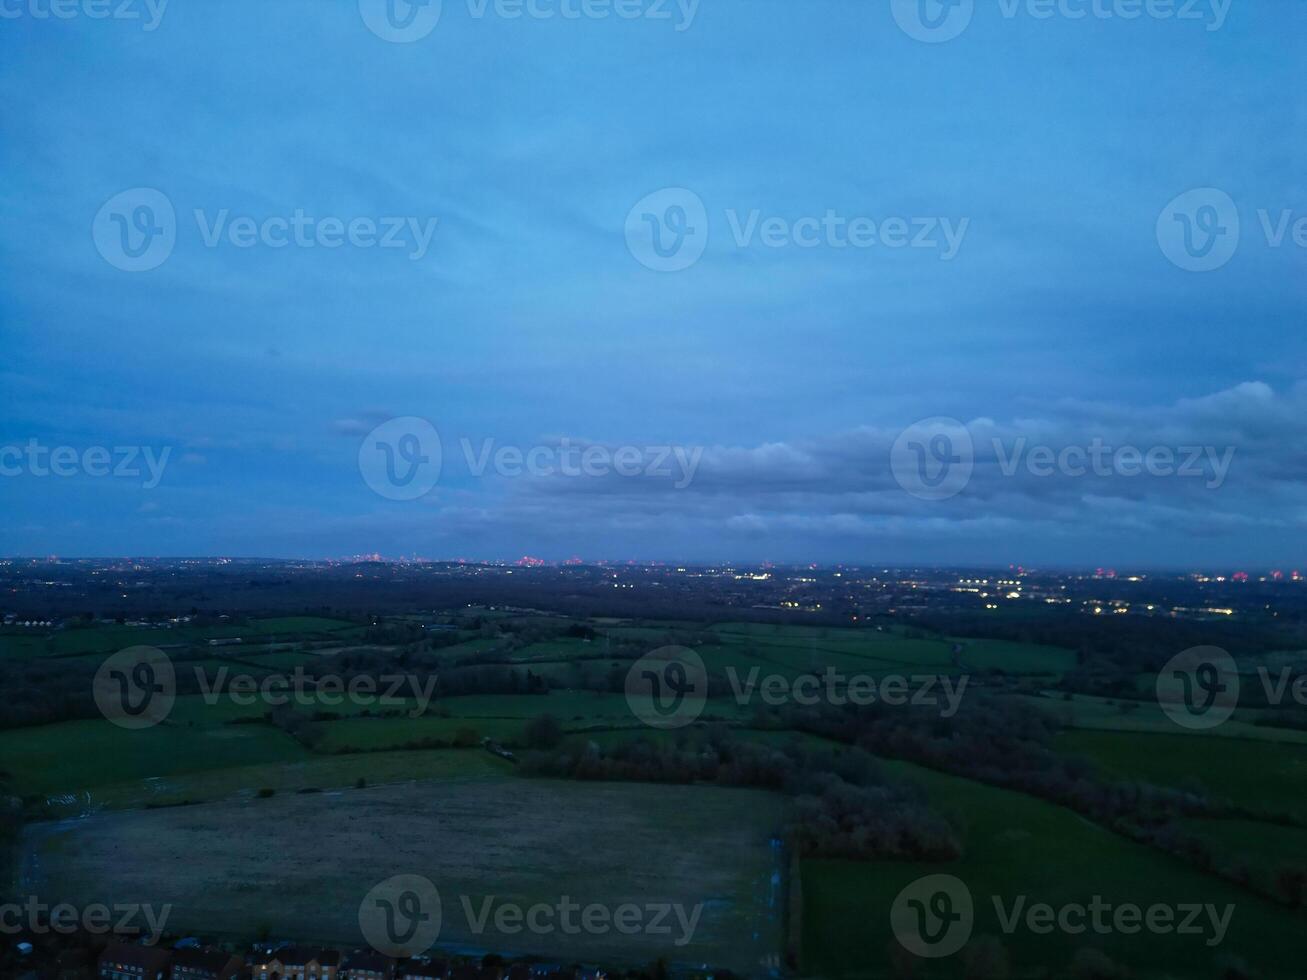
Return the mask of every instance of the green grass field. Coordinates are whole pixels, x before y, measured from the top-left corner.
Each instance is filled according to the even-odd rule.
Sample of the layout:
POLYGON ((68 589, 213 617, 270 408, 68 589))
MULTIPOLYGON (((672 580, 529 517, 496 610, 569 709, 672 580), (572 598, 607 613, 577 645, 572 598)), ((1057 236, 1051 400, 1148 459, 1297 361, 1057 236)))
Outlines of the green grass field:
POLYGON ((1239 820, 1212 820, 1195 818, 1180 822, 1182 829, 1204 840, 1211 847, 1217 867, 1246 869, 1263 888, 1274 889, 1277 875, 1288 868, 1307 872, 1307 828, 1275 825, 1257 821, 1239 820))
POLYGON ((348 621, 307 616, 254 619, 239 623, 203 626, 184 624, 156 628, 106 624, 83 628, 68 628, 39 633, 29 629, 0 631, 0 657, 61 657, 82 654, 106 654, 137 645, 169 647, 180 644, 206 644, 209 639, 236 638, 248 639, 261 637, 295 635, 345 636, 358 627, 348 621))
POLYGON ((788 671, 799 672, 831 666, 844 671, 878 674, 916 670, 947 672, 956 670, 954 644, 963 648, 956 656, 963 669, 978 670, 1000 669, 1011 674, 1058 675, 1076 664, 1074 652, 1060 648, 997 640, 909 638, 903 630, 891 629, 785 626, 765 624, 725 623, 711 627, 721 646, 713 645, 711 655, 729 663, 738 655, 757 656, 788 671))
POLYGON ((423 716, 416 718, 351 718, 333 722, 325 726, 324 735, 318 747, 324 752, 367 751, 400 747, 433 739, 450 744, 461 731, 472 731, 478 739, 486 737, 503 741, 517 740, 525 723, 517 719, 470 719, 423 716))
MULTIPOLYGON (((1247 891, 1196 870, 1164 854, 1116 836, 1064 809, 1030 797, 896 762, 886 762, 888 771, 923 784, 933 805, 963 816, 966 826, 966 853, 960 861, 947 863, 807 861, 802 864, 804 972, 828 976, 887 976, 892 938, 888 910, 901 888, 922 875, 941 873, 954 874, 968 885, 975 903, 975 935, 998 936, 1014 963, 1013 976, 1021 976, 1043 964, 1056 976, 1082 945, 1093 945, 1134 968, 1133 977, 1214 977, 1217 954, 1234 953, 1263 969, 1268 977, 1291 976, 1304 918, 1247 891), (997 894, 1009 909, 1016 896, 1027 895, 1029 902, 1088 902, 1095 894, 1112 903, 1232 903, 1235 907, 1227 938, 1218 952, 1204 945, 1203 937, 1149 934, 1079 937, 1056 930, 1044 936, 1023 928, 1011 935, 1003 935, 992 898, 997 894)), ((923 967, 917 977, 963 977, 959 955, 923 967)))
POLYGON ((988 639, 957 639, 964 646, 960 658, 968 667, 981 670, 1001 670, 1008 674, 1058 675, 1075 667, 1076 659, 1074 651, 1052 646, 988 639))
POLYGON ((10 774, 12 791, 21 796, 49 796, 79 792, 112 783, 264 762, 307 759, 309 753, 285 733, 264 725, 197 726, 169 723, 133 732, 104 721, 85 720, 0 732, 0 768, 10 774))
MULTIPOLYGON (((1079 729, 1160 734, 1185 734, 1186 730, 1181 728, 1153 701, 1133 701, 1079 695, 1069 696, 1053 693, 1049 695, 1013 695, 1026 704, 1047 714, 1063 727, 1079 729)), ((1307 731, 1257 725, 1252 722, 1258 715, 1257 711, 1240 709, 1228 720, 1221 725, 1201 733, 1212 738, 1229 738, 1254 741, 1307 745, 1307 731)))
MULTIPOLYGON (((623 695, 567 688, 628 668, 631 661, 591 657, 606 650, 602 634, 590 642, 566 636, 516 649, 512 658, 561 687, 543 695, 484 695, 439 699, 415 717, 412 699, 398 705, 311 703, 295 707, 305 717, 321 710, 314 751, 262 720, 270 705, 180 696, 166 723, 143 731, 126 731, 103 721, 78 721, 0 732, 0 764, 14 794, 47 801, 30 809, 46 818, 201 801, 255 802, 260 789, 280 797, 319 789, 333 794, 357 784, 519 780, 516 767, 481 748, 403 749, 426 740, 449 742, 464 728, 499 741, 516 742, 529 719, 550 714, 569 732, 606 747, 635 738, 694 743, 713 721, 748 722, 756 705, 715 697, 694 728, 658 732, 639 725, 623 695)), ((977 933, 1001 934, 990 895, 1062 903, 1101 895, 1111 902, 1234 902, 1236 910, 1229 940, 1215 953, 1193 937, 1037 935, 1028 931, 1001 937, 1022 977, 1041 964, 1063 969, 1081 945, 1095 945, 1135 968, 1134 977, 1211 976, 1216 953, 1235 952, 1274 977, 1277 957, 1288 957, 1304 918, 1162 853, 1127 841, 1054 804, 889 760, 886 773, 923 785, 933 805, 965 826, 966 854, 951 864, 812 860, 802 863, 804 974, 816 976, 888 976, 889 905, 904 885, 922 875, 947 871, 967 882, 977 900, 977 933)), ((1307 778, 1306 733, 1254 726, 1248 711, 1211 733, 1183 733, 1152 703, 1125 709, 1104 699, 1018 696, 1068 727, 1055 742, 1059 753, 1086 756, 1106 775, 1210 792, 1254 808, 1300 810, 1307 778)), ((1027 689, 1047 685, 1076 662, 1071 650, 1008 641, 910 637, 896 629, 616 621, 607 628, 614 638, 660 643, 675 628, 709 633, 714 639, 695 648, 713 674, 778 673, 791 678, 831 666, 846 674, 954 673, 995 670, 1029 678, 1027 689)), ((112 626, 35 635, 0 634, 0 656, 92 658, 135 644, 204 646, 180 667, 228 668, 230 674, 286 671, 317 658, 307 647, 347 645, 367 629, 345 621, 306 616, 265 619, 213 628, 156 630, 112 626), (212 649, 203 644, 214 636, 240 636, 253 642, 212 649)), ((1194 820, 1183 828, 1209 841, 1216 852, 1268 879, 1289 854, 1307 854, 1307 830, 1242 821, 1194 820)), ((506 639, 469 634, 461 643, 436 651, 443 665, 508 645, 506 639)), ((956 958, 920 966, 919 977, 961 977, 956 958)), ((737 729, 738 737, 788 742, 792 733, 737 729)), ((676 814, 690 833, 704 814, 676 814)), ((570 620, 527 616, 532 622, 564 628, 570 620)), ((617 792, 663 792, 623 784, 617 792)), ((556 846, 573 846, 564 833, 556 846)))
POLYGON ((1146 734, 1099 731, 1071 731, 1060 734, 1055 742, 1059 752, 1086 756, 1109 775, 1147 781, 1161 786, 1184 787, 1200 786, 1217 798, 1234 801, 1249 808, 1299 812, 1307 816, 1307 753, 1300 745, 1216 737, 1205 733, 1177 734, 1146 734))
POLYGON ((260 790, 271 789, 280 794, 353 787, 361 780, 368 785, 382 785, 419 780, 482 778, 501 779, 513 775, 513 765, 479 748, 382 752, 333 756, 309 756, 293 761, 271 762, 174 774, 166 778, 134 779, 98 786, 77 798, 48 805, 41 814, 51 818, 79 815, 90 809, 136 809, 151 806, 252 797, 260 790))

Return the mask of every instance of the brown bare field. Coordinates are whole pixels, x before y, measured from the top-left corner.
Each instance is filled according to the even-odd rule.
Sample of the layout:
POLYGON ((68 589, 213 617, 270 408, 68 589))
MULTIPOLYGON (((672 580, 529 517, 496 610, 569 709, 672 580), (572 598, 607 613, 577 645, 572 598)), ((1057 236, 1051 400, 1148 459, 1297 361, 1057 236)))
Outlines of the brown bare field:
POLYGON ((751 974, 781 947, 780 855, 770 843, 784 819, 782 798, 755 790, 637 784, 563 782, 509 777, 422 782, 149 810, 111 812, 56 824, 34 824, 26 830, 24 887, 44 901, 171 904, 168 933, 218 933, 252 939, 260 929, 276 938, 360 945, 359 905, 372 886, 395 874, 423 874, 439 888, 443 916, 439 945, 447 950, 490 951, 605 964, 644 964, 662 956, 675 963, 711 963, 751 974), (610 910, 627 903, 643 908, 641 923, 653 925, 652 905, 704 906, 689 941, 674 911, 663 922, 671 931, 620 933, 615 928, 566 934, 558 928, 498 930, 494 913, 505 904, 557 906, 565 899, 583 906, 597 903, 610 910), (476 917, 489 907, 492 915, 478 931, 476 917))

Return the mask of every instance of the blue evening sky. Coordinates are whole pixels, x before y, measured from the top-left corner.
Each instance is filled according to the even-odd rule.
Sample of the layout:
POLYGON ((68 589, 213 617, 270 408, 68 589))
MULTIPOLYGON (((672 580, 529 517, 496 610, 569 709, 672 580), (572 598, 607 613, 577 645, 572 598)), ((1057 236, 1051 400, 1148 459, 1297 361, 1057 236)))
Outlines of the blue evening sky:
MULTIPOLYGON (((516 16, 476 0, 447 0, 426 37, 394 44, 369 28, 372 0, 173 0, 162 11, 132 0, 137 19, 92 16, 97 0, 65 0, 71 16, 49 16, 51 0, 1 0, 0 447, 0 555, 516 556, 1142 565, 1292 564, 1307 542, 1300 456, 1307 427, 1306 252, 1291 223, 1307 216, 1306 3, 1202 0, 1187 18, 1120 15, 1144 0, 1067 0, 1046 19, 1040 3, 982 0, 957 38, 925 44, 900 27, 887 0, 704 0, 693 8, 634 0, 637 18, 516 16), (1113 445, 1234 448, 1229 474, 1218 488, 1188 477, 1002 475, 990 445, 1085 445, 1098 436, 1113 445), (471 472, 461 445, 553 449, 562 439, 603 448, 676 446, 700 454, 694 480, 471 472), (966 233, 950 259, 937 247, 782 246, 733 237, 753 211, 767 218, 941 219, 966 233), (956 497, 926 501, 894 482, 889 448, 903 428, 934 415, 960 419, 976 436, 976 476, 956 497), (360 475, 359 444, 376 424, 410 415, 431 421, 444 447, 440 481, 418 500, 388 499, 360 475), (1170 261, 1155 231, 1167 203, 1193 188, 1219 188, 1237 205, 1240 247, 1220 269, 1193 273, 1170 261), (126 272, 101 255, 92 226, 106 201, 136 187, 157 190, 175 207, 175 248, 157 268, 126 272), (628 212, 645 196, 666 187, 693 190, 707 210, 703 257, 681 271, 650 270, 626 239, 628 212), (403 247, 205 243, 215 220, 291 218, 297 210, 313 219, 404 218, 403 247), (42 475, 26 454, 38 447, 136 447, 170 455, 156 487, 144 475, 42 475), (1290 228, 1274 247, 1258 211, 1290 228), (411 228, 437 221, 420 257, 411 228)), ((582 0, 536 0, 541 11, 580 10, 582 0)))

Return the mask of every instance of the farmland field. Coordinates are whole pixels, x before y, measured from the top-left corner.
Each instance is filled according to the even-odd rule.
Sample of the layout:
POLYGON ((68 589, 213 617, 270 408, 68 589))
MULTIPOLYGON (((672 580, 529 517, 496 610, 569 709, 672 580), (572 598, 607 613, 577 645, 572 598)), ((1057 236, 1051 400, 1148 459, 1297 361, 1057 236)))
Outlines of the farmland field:
MULTIPOLYGON (((1045 713, 1062 726, 1077 729, 1161 734, 1166 735, 1183 734, 1174 721, 1154 702, 1059 694, 1055 696, 1015 695, 1020 701, 1045 713)), ((1228 738, 1255 741, 1307 744, 1307 731, 1253 724, 1256 711, 1238 709, 1231 719, 1218 726, 1201 733, 1212 738, 1228 738)))
MULTIPOLYGON (((1026 895, 1029 902, 1088 902, 1096 894, 1113 903, 1194 902, 1232 903, 1235 907, 1221 954, 1234 953, 1265 970, 1267 976, 1288 976, 1276 966, 1293 962, 1301 915, 1196 870, 1171 857, 1123 839, 1059 807, 1019 794, 896 762, 886 762, 887 770, 923 784, 933 804, 963 815, 968 826, 966 852, 960 861, 943 863, 806 861, 802 865, 804 971, 830 976, 869 972, 868 961, 885 964, 893 940, 887 911, 901 888, 921 875, 943 873, 957 876, 968 886, 975 902, 975 934, 990 934, 1001 939, 1014 963, 1014 977, 1024 966, 1069 964, 1078 947, 1091 944, 1135 969, 1134 975, 1210 977, 1217 955, 1199 936, 1147 935, 1072 936, 1058 930, 1042 936, 1024 928, 1009 936, 1002 932, 992 899, 998 895, 1009 908, 1016 896, 1026 895)), ((923 970, 918 976, 961 977, 960 965, 951 959, 935 971, 923 970)))
POLYGON ((309 940, 359 942, 358 905, 372 885, 396 873, 420 873, 436 883, 443 901, 442 944, 643 964, 661 956, 684 962, 711 960, 747 973, 781 945, 780 905, 773 883, 777 860, 771 841, 783 822, 781 798, 751 790, 497 779, 463 779, 152 810, 103 814, 80 821, 31 825, 26 833, 25 887, 42 896, 174 905, 170 928, 249 934, 263 928, 309 940), (479 933, 462 899, 478 910, 484 901, 557 904, 560 893, 584 905, 663 902, 704 907, 688 945, 674 945, 681 932, 674 924, 671 935, 496 933, 493 922, 479 933))
POLYGON ((1140 779, 1159 785, 1183 788, 1200 786, 1209 793, 1254 809, 1263 808, 1276 811, 1297 811, 1307 816, 1307 752, 1299 745, 1217 737, 1203 733, 1183 734, 1142 734, 1099 731, 1071 731, 1058 735, 1057 746, 1064 753, 1085 755, 1113 776, 1140 779))
POLYGON ((1205 819, 1195 818, 1180 822, 1183 831, 1201 839, 1211 848, 1218 865, 1226 869, 1245 869, 1267 889, 1276 892, 1278 875, 1287 870, 1307 871, 1307 827, 1283 826, 1248 820, 1232 819, 1205 819))
POLYGON ((354 787, 361 783, 368 786, 436 779, 474 777, 502 777, 514 771, 511 764, 477 747, 464 750, 417 750, 306 757, 301 760, 263 763, 174 774, 167 777, 151 777, 98 786, 45 805, 42 812, 51 819, 76 816, 108 809, 120 810, 255 797, 258 792, 299 793, 354 787))
POLYGON ((305 634, 341 637, 349 636, 356 625, 347 621, 308 616, 270 618, 201 626, 181 623, 169 626, 147 627, 107 624, 43 632, 32 629, 0 631, 0 655, 29 657, 36 656, 61 657, 83 654, 105 654, 136 645, 169 646, 180 644, 202 644, 211 639, 236 638, 249 639, 289 634, 305 634))
POLYGON ((1007 673, 1057 675, 1075 665, 1075 653, 1061 648, 1009 641, 948 638, 914 638, 897 629, 878 630, 731 623, 715 625, 711 631, 718 640, 712 651, 756 655, 792 672, 833 666, 841 670, 876 673, 930 670, 946 672, 965 668, 979 670, 1000 669, 1007 673))
MULTIPOLYGON (((529 953, 601 962, 706 961, 757 976, 761 958, 797 948, 805 974, 833 977, 890 976, 888 907, 905 883, 942 871, 962 878, 977 897, 976 935, 998 935, 1019 976, 1038 965, 1066 966, 1087 940, 1067 934, 1001 933, 990 896, 1056 902, 1232 902, 1238 910, 1222 952, 1270 967, 1299 916, 1271 901, 1288 854, 1302 853, 1304 829, 1207 815, 1177 822, 1175 828, 1208 844, 1220 870, 1248 868, 1249 889, 1107 830, 1063 806, 898 761, 882 760, 883 776, 919 787, 934 813, 953 822, 962 843, 961 859, 938 863, 868 857, 781 860, 771 841, 785 826, 785 794, 707 785, 557 781, 536 777, 545 755, 531 757, 524 736, 528 721, 548 714, 560 724, 563 759, 571 753, 690 753, 710 761, 720 740, 845 751, 837 742, 770 726, 782 722, 724 694, 726 673, 796 676, 832 668, 845 675, 973 674, 990 704, 1041 709, 1063 729, 1049 746, 1060 756, 1087 757, 1102 777, 1206 789, 1251 809, 1294 810, 1307 770, 1300 757, 1307 732, 1255 726, 1256 711, 1245 709, 1211 734, 1181 734, 1141 687, 1140 702, 1066 694, 1056 688, 1077 657, 1063 647, 898 628, 585 620, 492 616, 455 630, 422 630, 429 616, 409 616, 399 628, 306 616, 260 619, 200 629, 99 626, 11 638, 7 660, 29 656, 43 670, 92 670, 107 649, 151 635, 178 665, 259 677, 307 663, 329 675, 336 652, 344 671, 369 662, 416 668, 426 691, 476 691, 419 702, 406 687, 392 704, 299 691, 288 711, 271 700, 180 694, 163 724, 137 732, 88 718, 0 731, 0 772, 29 819, 25 871, 33 888, 83 897, 147 895, 178 906, 174 926, 245 938, 266 930, 302 941, 353 943, 361 894, 388 874, 421 870, 449 891, 444 939, 452 949, 529 953), (645 938, 476 935, 457 896, 558 900, 560 891, 580 901, 704 901, 703 924, 691 948, 666 948, 645 938), (627 669, 646 649, 678 641, 692 645, 717 684, 692 727, 663 730, 642 726, 621 690, 627 669), (798 935, 784 935, 778 894, 797 884, 798 935), (478 744, 483 737, 502 743, 517 755, 510 761, 478 744), (244 637, 241 645, 208 647, 206 637, 244 637), (223 855, 204 854, 205 839, 224 840, 223 855), (571 635, 586 622, 594 638, 571 635), (185 876, 157 872, 185 865, 185 876)), ((1180 938, 1113 935, 1092 942, 1148 980, 1170 969, 1197 976, 1213 951, 1180 938)), ((962 976, 959 959, 917 964, 920 978, 962 976)))
POLYGON ((19 795, 54 796, 127 780, 169 776, 193 771, 276 761, 292 761, 307 758, 309 753, 289 736, 268 726, 258 725, 195 727, 165 724, 140 731, 129 731, 105 721, 87 720, 0 732, 0 768, 11 774, 13 790, 19 795))

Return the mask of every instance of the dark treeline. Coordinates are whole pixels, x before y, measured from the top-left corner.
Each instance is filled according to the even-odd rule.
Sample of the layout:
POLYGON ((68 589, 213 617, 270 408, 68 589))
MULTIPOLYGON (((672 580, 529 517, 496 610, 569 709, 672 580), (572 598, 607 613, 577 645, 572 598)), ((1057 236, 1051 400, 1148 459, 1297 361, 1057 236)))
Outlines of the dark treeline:
MULTIPOLYGON (((310 686, 316 679, 329 676, 347 684, 356 677, 377 679, 385 675, 405 674, 424 688, 429 677, 434 679, 434 696, 447 697, 476 694, 546 694, 552 687, 546 678, 527 667, 494 666, 440 667, 430 654, 361 650, 323 658, 300 669, 310 686)), ((37 659, 28 661, 0 662, 0 690, 6 695, 0 702, 0 730, 102 717, 92 695, 97 662, 65 659, 37 659)), ((237 659, 223 671, 210 665, 200 668, 197 660, 212 655, 198 649, 193 652, 173 656, 178 696, 203 694, 207 690, 225 694, 238 688, 237 678, 262 683, 265 678, 293 675, 294 668, 283 670, 258 665, 257 658, 237 659)), ((412 687, 404 686, 397 694, 410 695, 412 687)), ((279 681, 271 690, 281 690, 285 685, 279 681)), ((377 695, 386 693, 385 685, 378 686, 377 695)))
POLYGON ((876 705, 862 707, 788 708, 777 711, 772 718, 778 727, 805 732, 862 748, 875 755, 906 760, 937 770, 1020 791, 1070 807, 1097 822, 1113 825, 1121 821, 1140 828, 1158 826, 1175 818, 1209 813, 1212 807, 1204 797, 1131 781, 1106 781, 1099 777, 1087 760, 1059 755, 1051 746, 1056 724, 1041 712, 995 697, 972 696, 954 716, 944 719, 935 709, 876 705))
POLYGON ((1085 758, 1060 756, 1051 748, 1055 724, 1042 713, 1012 702, 984 696, 970 699, 962 710, 947 720, 927 708, 887 708, 883 705, 780 709, 771 716, 771 724, 852 745, 880 757, 901 759, 954 775, 1021 792, 1064 806, 1126 837, 1170 853, 1204 871, 1217 874, 1294 908, 1307 906, 1307 861, 1292 855, 1268 877, 1251 873, 1241 854, 1218 852, 1209 841, 1182 830, 1181 820, 1187 817, 1241 818, 1303 827, 1302 815, 1250 809, 1236 801, 1214 801, 1198 785, 1187 791, 1160 787, 1141 781, 1104 778, 1085 758))
POLYGON ((962 854, 960 833, 945 819, 933 811, 913 786, 888 780, 879 766, 863 752, 808 748, 796 743, 774 746, 736 738, 720 726, 709 731, 700 741, 687 736, 672 743, 639 739, 604 748, 583 739, 570 739, 554 749, 528 752, 522 761, 524 774, 577 779, 681 783, 707 783, 774 790, 796 798, 795 814, 788 831, 789 841, 801 855, 860 859, 953 860, 962 854))
MULTIPOLYGON (((656 569, 648 569, 648 581, 660 581, 661 589, 613 590, 611 569, 594 566, 515 568, 509 576, 501 566, 483 570, 451 563, 407 564, 361 561, 335 566, 293 561, 244 561, 223 565, 212 563, 182 566, 166 562, 146 564, 129 572, 133 587, 127 590, 112 576, 92 574, 94 566, 67 564, 45 567, 34 579, 30 568, 0 568, 0 585, 9 593, 7 608, 27 618, 76 615, 91 609, 98 615, 135 617, 167 610, 191 610, 238 615, 283 615, 308 611, 315 615, 352 617, 367 613, 399 614, 422 609, 458 609, 470 606, 517 606, 581 617, 715 621, 724 619, 784 623, 849 624, 849 610, 832 598, 827 609, 797 613, 753 607, 771 596, 769 584, 707 579, 677 580, 656 569), (70 584, 60 591, 31 585, 54 576, 70 584)), ((641 575, 645 569, 620 567, 621 575, 641 575)))
POLYGON ((0 660, 0 690, 4 696, 0 700, 0 729, 22 727, 83 718, 100 717, 93 698, 93 683, 97 664, 53 659, 0 660))
POLYGON ((1271 622, 1259 623, 1247 620, 1187 619, 1164 616, 1093 616, 1088 614, 1059 612, 1040 616, 1006 618, 969 613, 926 612, 912 616, 911 622, 942 635, 996 639, 1055 646, 1076 651, 1082 660, 1106 658, 1144 670, 1156 669, 1177 653, 1192 646, 1215 645, 1235 655, 1248 655, 1275 650, 1300 648, 1305 640, 1301 630, 1271 622))

